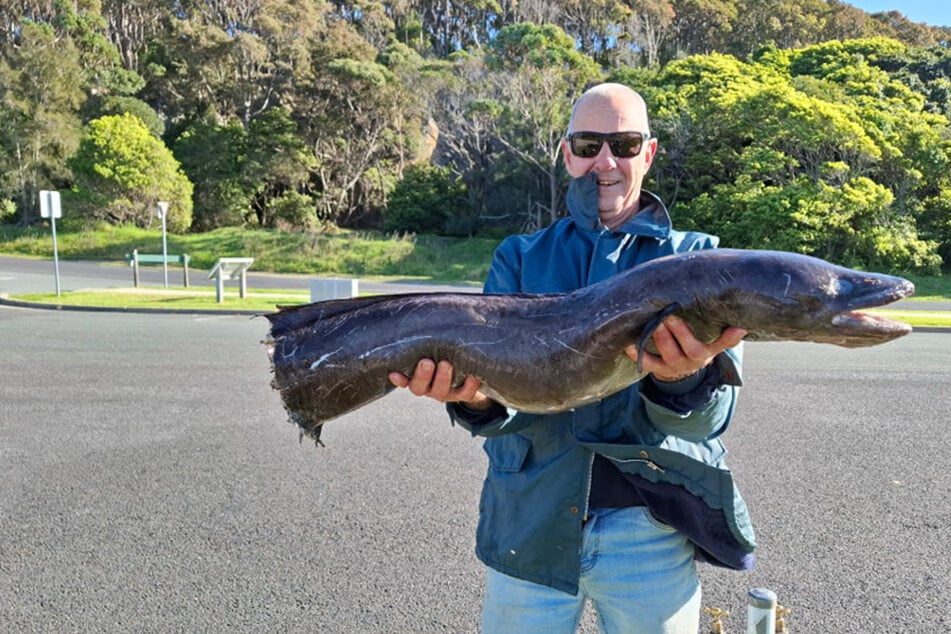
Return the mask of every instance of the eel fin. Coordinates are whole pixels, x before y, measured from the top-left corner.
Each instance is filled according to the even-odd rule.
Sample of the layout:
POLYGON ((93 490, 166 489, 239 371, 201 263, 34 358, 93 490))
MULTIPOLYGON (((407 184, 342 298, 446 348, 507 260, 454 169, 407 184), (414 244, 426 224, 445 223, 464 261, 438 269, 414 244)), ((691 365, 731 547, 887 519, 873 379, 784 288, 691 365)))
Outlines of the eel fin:
POLYGON ((638 354, 636 365, 638 373, 643 372, 643 366, 642 361, 646 346, 655 331, 660 325, 666 317, 680 309, 681 305, 677 302, 673 302, 660 311, 646 323, 641 333, 637 346, 638 354))

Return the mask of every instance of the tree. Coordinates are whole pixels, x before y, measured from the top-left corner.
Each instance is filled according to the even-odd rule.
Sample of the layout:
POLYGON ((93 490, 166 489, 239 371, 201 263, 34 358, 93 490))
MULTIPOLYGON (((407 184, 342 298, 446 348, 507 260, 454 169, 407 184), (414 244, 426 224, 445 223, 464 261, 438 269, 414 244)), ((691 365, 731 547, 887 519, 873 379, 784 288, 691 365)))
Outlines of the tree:
POLYGON ((732 30, 732 26, 737 16, 736 0, 673 0, 672 4, 675 15, 673 23, 674 37, 669 40, 662 56, 665 61, 692 54, 727 50, 728 37, 732 30))
POLYGON ((161 34, 163 29, 162 21, 167 15, 164 5, 168 4, 158 0, 102 0, 102 13, 107 25, 110 38, 117 50, 124 68, 141 73, 145 69, 140 66, 140 59, 150 41, 161 34))
POLYGON ((170 202, 167 223, 169 231, 184 232, 191 226, 193 188, 172 154, 160 140, 151 135, 143 122, 131 114, 104 117, 91 121, 76 154, 70 161, 76 185, 70 195, 70 205, 86 217, 116 224, 133 224, 143 227, 151 226, 154 221, 157 201, 170 202))
POLYGON ((805 46, 818 42, 818 34, 823 30, 829 10, 825 0, 738 0, 736 18, 733 25, 729 51, 741 58, 746 57, 764 43, 771 42, 782 49, 805 46))
MULTIPOLYGON (((387 231, 398 232, 448 234, 458 233, 452 229, 465 199, 461 183, 454 181, 451 172, 448 168, 428 165, 415 165, 409 167, 404 177, 397 185, 392 193, 386 210, 384 227, 387 231)), ((462 231, 464 236, 469 231, 462 231)))
POLYGON ((242 161, 246 153, 247 132, 238 121, 219 126, 211 116, 211 120, 194 122, 177 137, 173 146, 174 155, 181 163, 182 169, 194 187, 193 230, 204 231, 227 226, 243 226, 251 212, 251 199, 253 194, 242 174, 242 161))
POLYGON ((502 109, 496 132, 499 142, 520 159, 539 171, 544 178, 547 200, 538 202, 547 213, 546 223, 535 221, 536 226, 553 222, 560 216, 558 200, 561 193, 559 163, 560 142, 566 132, 572 104, 588 84, 600 78, 600 69, 592 59, 576 50, 572 38, 554 25, 517 24, 505 27, 493 42, 487 62, 488 67, 496 72, 502 109))
MULTIPOLYGON (((301 198, 311 200, 311 215, 316 222, 316 206, 306 191, 306 184, 311 170, 315 164, 313 157, 297 132, 296 126, 284 109, 274 108, 265 112, 251 122, 246 139, 240 174, 245 190, 252 194, 250 202, 259 226, 269 227, 274 225, 274 204, 276 200, 284 198, 283 207, 288 208, 288 200, 293 200, 299 209, 301 198), (288 192, 294 192, 299 195, 291 198, 287 196, 288 192)), ((300 217, 301 213, 295 209, 293 217, 300 217)), ((304 225, 316 224, 307 220, 304 225)), ((285 221, 290 216, 285 213, 285 221)))
POLYGON ((18 197, 22 224, 27 224, 38 215, 38 192, 42 189, 58 189, 68 183, 70 174, 65 162, 78 145, 81 126, 77 113, 83 98, 82 88, 74 81, 81 73, 79 53, 68 38, 57 38, 52 28, 46 25, 24 22, 19 30, 16 45, 4 46, 0 51, 0 168, 13 176, 4 195, 18 197))
POLYGON ((665 44, 673 34, 673 26, 675 15, 673 4, 670 0, 639 0, 634 7, 634 15, 627 21, 630 26, 629 31, 633 36, 634 43, 642 51, 645 64, 650 67, 656 67, 660 62, 660 54, 665 44))
POLYGON ((923 98, 908 94, 906 88, 866 62, 893 48, 893 42, 868 40, 845 43, 829 43, 792 51, 763 50, 752 65, 715 55, 693 57, 669 64, 657 78, 654 124, 666 153, 660 154, 656 168, 664 195, 673 181, 678 204, 674 212, 682 224, 718 233, 729 246, 754 247, 760 245, 809 253, 851 265, 892 267, 906 270, 935 271, 936 243, 921 239, 917 225, 926 173, 936 182, 947 182, 947 144, 940 139, 947 120, 922 113, 923 98))
POLYGON ((298 83, 299 99, 293 116, 314 160, 310 186, 318 201, 318 214, 321 219, 354 226, 377 219, 408 150, 416 146, 423 131, 423 120, 415 105, 421 102, 412 95, 415 88, 401 79, 403 54, 380 54, 347 25, 338 22, 311 48, 310 73, 298 83))

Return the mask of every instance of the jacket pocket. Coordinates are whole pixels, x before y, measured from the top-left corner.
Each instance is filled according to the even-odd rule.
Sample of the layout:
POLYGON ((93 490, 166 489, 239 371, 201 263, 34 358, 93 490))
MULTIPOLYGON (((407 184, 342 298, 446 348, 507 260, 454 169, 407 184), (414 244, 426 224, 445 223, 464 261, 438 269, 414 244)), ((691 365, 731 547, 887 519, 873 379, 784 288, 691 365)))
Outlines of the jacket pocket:
POLYGON ((496 471, 512 473, 521 471, 524 466, 528 453, 531 447, 531 440, 518 433, 509 433, 502 436, 487 438, 483 445, 484 450, 488 456, 490 468, 496 471))

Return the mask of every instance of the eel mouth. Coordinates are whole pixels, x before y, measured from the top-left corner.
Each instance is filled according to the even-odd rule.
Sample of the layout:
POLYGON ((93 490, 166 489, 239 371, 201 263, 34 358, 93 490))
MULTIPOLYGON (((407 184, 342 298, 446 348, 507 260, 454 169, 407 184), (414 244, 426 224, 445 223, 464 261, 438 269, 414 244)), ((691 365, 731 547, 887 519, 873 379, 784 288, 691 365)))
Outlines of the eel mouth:
POLYGON ((894 333, 898 336, 906 334, 912 330, 911 326, 903 322, 890 319, 881 315, 854 311, 834 315, 832 322, 834 326, 867 333, 877 332, 886 333, 894 333))
POLYGON ((877 342, 887 341, 910 333, 913 329, 909 324, 895 320, 879 314, 872 314, 862 311, 885 306, 914 294, 915 288, 910 281, 901 279, 900 283, 891 286, 872 297, 865 297, 850 310, 844 311, 833 316, 832 324, 843 336, 845 341, 842 345, 870 345, 877 342))

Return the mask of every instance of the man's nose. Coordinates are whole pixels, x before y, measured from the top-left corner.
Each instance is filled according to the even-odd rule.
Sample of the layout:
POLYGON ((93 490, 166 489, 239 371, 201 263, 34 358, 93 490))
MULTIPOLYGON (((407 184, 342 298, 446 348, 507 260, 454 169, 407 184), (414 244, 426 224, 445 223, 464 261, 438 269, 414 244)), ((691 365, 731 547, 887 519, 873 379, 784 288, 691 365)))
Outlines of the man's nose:
POLYGON ((617 164, 616 160, 606 140, 602 145, 595 159, 595 168, 599 171, 606 171, 606 169, 613 169, 617 164))

